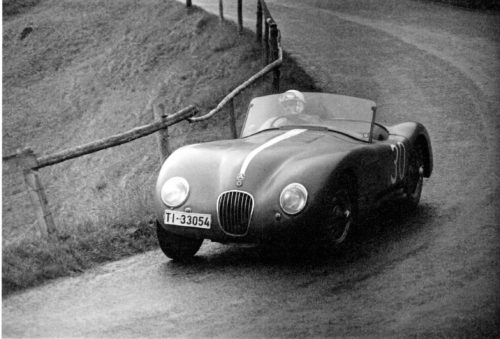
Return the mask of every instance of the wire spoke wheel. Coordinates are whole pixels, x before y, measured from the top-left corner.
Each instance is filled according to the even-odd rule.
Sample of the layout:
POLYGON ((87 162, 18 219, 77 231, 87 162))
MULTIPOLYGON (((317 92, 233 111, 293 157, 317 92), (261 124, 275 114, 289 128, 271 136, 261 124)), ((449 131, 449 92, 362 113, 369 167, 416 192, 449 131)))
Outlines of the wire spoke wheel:
POLYGON ((327 220, 325 225, 326 237, 328 242, 334 245, 338 245, 344 242, 348 234, 350 228, 353 222, 353 205, 348 189, 341 189, 336 191, 334 195, 327 220))

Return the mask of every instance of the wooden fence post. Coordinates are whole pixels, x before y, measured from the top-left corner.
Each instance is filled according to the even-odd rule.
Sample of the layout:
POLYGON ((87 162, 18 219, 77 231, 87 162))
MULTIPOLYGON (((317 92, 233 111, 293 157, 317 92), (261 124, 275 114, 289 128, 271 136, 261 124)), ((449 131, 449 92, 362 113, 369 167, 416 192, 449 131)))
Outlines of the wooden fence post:
POLYGON ((232 137, 235 139, 238 137, 237 132, 236 125, 235 110, 234 99, 231 99, 229 103, 229 108, 230 124, 232 137))
MULTIPOLYGON (((271 23, 270 26, 270 40, 271 56, 271 60, 274 61, 278 59, 279 58, 278 37, 278 31, 277 24, 275 23, 271 23)), ((277 68, 273 71, 273 89, 275 93, 279 93, 280 81, 280 70, 281 69, 277 68)))
POLYGON ((256 28, 256 40, 257 42, 261 42, 262 40, 262 23, 263 11, 262 7, 261 0, 258 0, 257 3, 257 9, 256 28))
POLYGON ((265 53, 265 64, 267 65, 269 62, 270 53, 269 38, 269 24, 270 20, 266 20, 265 23, 264 39, 265 53))
POLYGON ((17 154, 23 168, 24 181, 28 191, 32 204, 36 211, 39 230, 42 236, 51 238, 57 235, 55 224, 52 215, 48 206, 48 201, 40 179, 37 172, 39 171, 32 169, 37 166, 37 157, 31 149, 24 149, 17 154))
POLYGON ((223 6, 223 0, 219 0, 219 12, 220 20, 223 21, 224 19, 224 15, 223 11, 224 13, 223 6))
POLYGON ((242 0, 238 0, 237 6, 238 18, 238 29, 239 33, 242 33, 243 31, 243 26, 242 9, 242 0))
MULTIPOLYGON (((170 154, 169 136, 168 131, 168 126, 167 128, 162 129, 157 132, 157 140, 160 157, 160 166, 167 159, 170 154)), ((162 121, 166 120, 167 116, 165 113, 165 108, 163 104, 153 104, 153 110, 155 118, 155 121, 162 121)))

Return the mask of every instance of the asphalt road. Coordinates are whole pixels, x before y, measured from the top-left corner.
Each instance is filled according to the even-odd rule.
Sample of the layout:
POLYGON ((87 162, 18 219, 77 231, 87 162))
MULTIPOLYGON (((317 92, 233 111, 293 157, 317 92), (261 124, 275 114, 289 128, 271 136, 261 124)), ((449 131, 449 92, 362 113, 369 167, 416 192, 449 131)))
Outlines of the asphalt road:
MULTIPOLYGON (((184 265, 172 262, 156 251, 106 265, 73 278, 63 279, 3 299, 3 337, 48 337, 89 336, 93 337, 214 336, 233 337, 383 335, 499 335, 499 201, 499 117, 497 108, 500 102, 499 14, 475 12, 421 2, 385 1, 372 6, 370 1, 354 1, 366 5, 353 8, 352 2, 304 1, 290 0, 285 3, 269 0, 269 6, 282 32, 284 48, 317 79, 323 90, 366 97, 378 101, 381 120, 390 123, 417 119, 429 128, 434 148, 435 172, 425 183, 421 206, 416 214, 410 216, 394 207, 385 208, 357 234, 351 249, 329 258, 311 258, 301 254, 249 246, 225 246, 206 242, 193 263, 184 265)), ((254 1, 245 1, 245 18, 254 19, 254 1)), ((194 0, 195 5, 206 4, 217 12, 216 1, 194 0)), ((226 17, 230 17, 231 5, 226 1, 226 17)))

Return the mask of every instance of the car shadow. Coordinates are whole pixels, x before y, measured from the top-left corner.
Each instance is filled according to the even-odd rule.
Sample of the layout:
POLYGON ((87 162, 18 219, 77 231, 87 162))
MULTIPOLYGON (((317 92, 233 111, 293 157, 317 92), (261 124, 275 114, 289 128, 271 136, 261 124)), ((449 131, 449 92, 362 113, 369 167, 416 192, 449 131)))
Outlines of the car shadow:
POLYGON ((295 270, 325 269, 338 271, 357 263, 365 261, 386 252, 392 252, 391 262, 401 260, 426 247, 425 238, 420 234, 427 234, 426 229, 436 215, 437 206, 429 204, 421 204, 414 213, 409 213, 396 203, 388 203, 379 209, 369 218, 359 223, 357 227, 352 231, 350 239, 341 248, 332 251, 317 248, 314 244, 301 246, 297 245, 289 246, 272 243, 268 244, 252 245, 230 244, 224 245, 209 243, 204 245, 198 255, 186 262, 180 262, 169 260, 165 262, 165 269, 178 273, 187 272, 201 272, 234 267, 245 268, 249 267, 256 268, 290 269, 295 270), (408 247, 408 242, 416 245, 408 247))

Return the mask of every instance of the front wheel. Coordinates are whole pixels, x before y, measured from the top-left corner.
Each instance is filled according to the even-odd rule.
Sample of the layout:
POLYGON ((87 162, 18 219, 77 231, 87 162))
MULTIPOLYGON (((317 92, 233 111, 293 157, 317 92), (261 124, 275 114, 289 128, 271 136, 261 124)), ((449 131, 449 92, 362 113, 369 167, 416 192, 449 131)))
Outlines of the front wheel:
POLYGON ((323 243, 330 248, 337 248, 345 242, 354 223, 357 209, 356 206, 356 195, 355 186, 352 178, 348 176, 343 176, 337 183, 328 205, 327 206, 328 209, 322 232, 323 243))
POLYGON ((157 228, 157 235, 160 247, 164 254, 168 257, 174 260, 181 261, 185 261, 190 258, 194 256, 201 246, 203 241, 203 239, 188 238, 169 232, 163 228, 163 227, 157 220, 156 224, 157 228))

